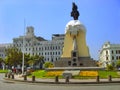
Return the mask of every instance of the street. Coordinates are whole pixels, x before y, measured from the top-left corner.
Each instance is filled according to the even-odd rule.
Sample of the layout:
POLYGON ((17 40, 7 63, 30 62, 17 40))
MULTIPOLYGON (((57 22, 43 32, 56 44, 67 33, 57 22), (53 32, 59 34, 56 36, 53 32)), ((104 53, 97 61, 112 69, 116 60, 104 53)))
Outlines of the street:
POLYGON ((81 84, 73 85, 61 84, 63 85, 59 84, 42 84, 36 83, 38 84, 34 83, 28 83, 20 82, 8 81, 3 79, 4 75, 5 74, 0 74, 0 90, 119 90, 120 88, 120 84, 94 84, 96 85, 90 84, 81 84))

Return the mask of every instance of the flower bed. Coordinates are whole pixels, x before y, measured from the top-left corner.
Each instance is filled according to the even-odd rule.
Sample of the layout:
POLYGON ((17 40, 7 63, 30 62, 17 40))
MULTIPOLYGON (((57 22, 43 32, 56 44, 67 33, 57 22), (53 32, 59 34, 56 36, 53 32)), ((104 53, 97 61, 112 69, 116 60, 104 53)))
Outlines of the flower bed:
POLYGON ((61 76, 63 72, 64 71, 47 71, 45 76, 61 76))
POLYGON ((98 71, 80 71, 79 75, 82 76, 98 76, 98 71))

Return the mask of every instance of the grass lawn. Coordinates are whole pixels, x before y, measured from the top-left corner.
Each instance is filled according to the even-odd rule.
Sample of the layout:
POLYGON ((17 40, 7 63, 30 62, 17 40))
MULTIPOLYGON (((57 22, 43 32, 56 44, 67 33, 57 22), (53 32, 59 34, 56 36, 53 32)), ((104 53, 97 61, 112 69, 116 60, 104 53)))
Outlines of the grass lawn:
MULTIPOLYGON (((98 71, 98 76, 99 74, 100 78, 108 78, 109 74, 110 75, 114 78, 120 78, 120 74, 119 76, 118 71, 98 71)), ((33 75, 37 78, 55 78, 55 76, 46 76, 47 72, 48 71, 42 70, 36 70, 38 71, 34 71, 29 77, 32 77, 33 75)), ((79 76, 73 76, 74 79, 91 79, 96 78, 95 76, 91 77, 93 76, 88 77, 90 76, 83 76, 85 77, 81 76, 77 75, 79 76)), ((59 78, 64 78, 61 76, 59 76, 59 78)))
POLYGON ((44 70, 37 70, 31 73, 33 74, 29 76, 31 77, 34 76, 37 78, 45 78, 46 71, 44 70))
MULTIPOLYGON (((47 72, 48 71, 42 70, 37 70, 33 72, 32 73, 29 77, 35 76, 37 78, 55 78, 55 76, 46 76, 47 72)), ((59 78, 62 78, 62 76, 59 76, 59 78)))
POLYGON ((0 68, 0 73, 5 73, 9 71, 7 70, 1 70, 0 68))
POLYGON ((119 71, 98 71, 100 78, 108 78, 109 74, 110 75, 114 78, 120 77, 120 76, 117 72, 119 71))

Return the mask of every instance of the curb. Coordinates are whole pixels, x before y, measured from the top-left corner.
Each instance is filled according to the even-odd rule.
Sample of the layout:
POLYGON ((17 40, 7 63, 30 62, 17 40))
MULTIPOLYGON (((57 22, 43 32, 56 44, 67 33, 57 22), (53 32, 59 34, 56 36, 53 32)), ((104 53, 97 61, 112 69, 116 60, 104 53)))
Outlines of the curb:
POLYGON ((112 82, 107 81, 95 82, 56 82, 58 83, 54 82, 52 82, 48 81, 50 82, 42 81, 34 81, 22 80, 12 79, 6 78, 2 78, 5 80, 13 81, 20 82, 30 83, 34 83, 39 84, 37 83, 46 84, 105 84, 116 83, 120 83, 120 81, 110 81, 112 82))

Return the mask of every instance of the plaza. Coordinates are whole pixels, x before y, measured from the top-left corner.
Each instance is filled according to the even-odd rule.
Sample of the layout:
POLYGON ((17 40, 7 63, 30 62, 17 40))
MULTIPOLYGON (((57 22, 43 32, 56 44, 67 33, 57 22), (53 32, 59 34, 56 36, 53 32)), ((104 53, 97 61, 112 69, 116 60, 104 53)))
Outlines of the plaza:
POLYGON ((4 76, 4 74, 0 74, 0 86, 1 90, 9 90, 7 89, 12 90, 22 90, 20 89, 29 90, 35 89, 37 90, 41 89, 50 90, 62 90, 60 89, 65 90, 81 90, 79 89, 85 90, 89 90, 87 89, 94 90, 108 90, 112 89, 110 90, 116 89, 114 90, 119 90, 120 86, 119 83, 106 84, 102 83, 104 84, 96 84, 98 85, 94 84, 70 84, 72 85, 66 84, 61 85, 57 84, 45 84, 41 83, 43 84, 38 83, 34 84, 36 83, 26 83, 22 82, 10 81, 3 80, 4 76))
MULTIPOLYGON (((90 54, 90 50, 86 39, 87 34, 87 30, 85 26, 78 18, 80 15, 77 5, 73 2, 72 4, 72 8, 71 15, 73 18, 73 20, 69 20, 65 27, 65 33, 63 34, 52 34, 52 40, 47 40, 40 36, 36 36, 34 32, 35 31, 33 26, 29 26, 26 28, 25 26, 25 34, 22 36, 20 36, 13 38, 13 43, 9 44, 4 44, 0 45, 0 56, 3 58, 7 57, 6 56, 4 52, 5 52, 6 48, 11 47, 16 47, 19 52, 20 50, 23 54, 23 59, 22 64, 20 68, 22 67, 22 74, 17 73, 12 71, 12 72, 5 73, 5 78, 3 74, 0 77, 4 78, 3 82, 0 82, 3 86, 1 86, 3 90, 8 89, 8 83, 11 82, 15 84, 9 88, 9 90, 13 88, 15 86, 16 88, 19 87, 19 89, 32 89, 32 88, 39 89, 45 89, 53 90, 57 88, 57 90, 62 89, 71 90, 76 89, 74 90, 83 89, 90 89, 90 87, 89 86, 91 84, 96 85, 96 84, 100 84, 104 85, 108 83, 108 87, 102 87, 95 86, 91 87, 92 90, 97 89, 97 90, 104 89, 114 88, 118 89, 119 88, 118 83, 120 83, 120 73, 119 71, 115 69, 107 70, 106 67, 108 65, 103 65, 102 67, 98 67, 97 62, 97 61, 92 58, 90 54), (36 55, 45 57, 43 59, 44 62, 49 62, 53 63, 53 67, 49 67, 45 68, 46 67, 39 68, 28 75, 26 70, 24 73, 24 54, 27 54, 31 56, 35 56, 36 55), (29 88, 27 88, 32 86, 30 84, 39 84, 39 85, 31 88, 29 88), (83 83, 84 84, 90 84, 87 87, 87 85, 84 87, 83 83), (54 85, 55 88, 51 87, 53 84, 54 85), (52 85, 50 86, 46 84, 52 84, 52 85), (65 86, 68 86, 72 88, 68 88, 65 86), (18 84, 22 82, 22 85, 18 84), (58 86, 61 85, 58 89, 57 85, 58 86), (2 83, 4 82, 9 82, 7 83, 2 83), (114 87, 109 86, 110 85, 114 85, 112 86, 114 87), (115 88, 114 84, 116 84, 115 88), (82 87, 78 86, 81 85, 82 87)), ((102 52, 106 52, 107 54, 113 52, 113 51, 107 51, 105 50, 109 48, 102 49, 104 50, 101 50, 100 57, 101 60, 106 63, 101 57, 103 56, 102 52)), ((39 66, 41 62, 37 62, 36 67, 38 63, 39 66)), ((117 49, 117 54, 119 53, 119 49, 117 49)), ((38 59, 34 58, 33 57, 34 61, 38 59)), ((58 29, 60 27, 58 27, 54 29, 58 29)), ((108 59, 109 57, 105 58, 103 59, 108 59)), ((118 55, 117 57, 119 59, 120 59, 118 55)), ((34 63, 32 62, 33 67, 34 63)), ((110 43, 108 43, 109 47, 110 43)), ((113 56, 112 59, 114 60, 113 56)), ((13 64, 10 65, 14 65, 14 62, 13 64)), ((43 67, 43 62, 42 65, 43 67)))

